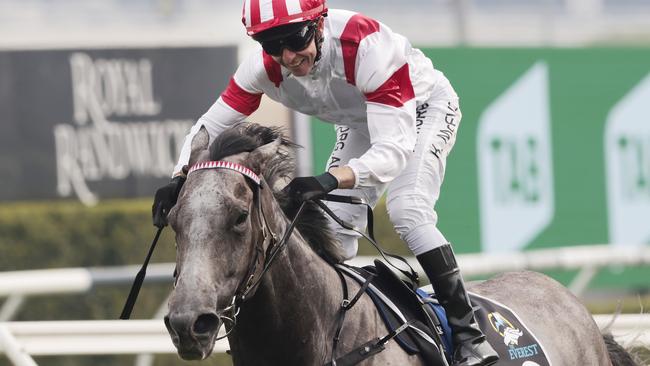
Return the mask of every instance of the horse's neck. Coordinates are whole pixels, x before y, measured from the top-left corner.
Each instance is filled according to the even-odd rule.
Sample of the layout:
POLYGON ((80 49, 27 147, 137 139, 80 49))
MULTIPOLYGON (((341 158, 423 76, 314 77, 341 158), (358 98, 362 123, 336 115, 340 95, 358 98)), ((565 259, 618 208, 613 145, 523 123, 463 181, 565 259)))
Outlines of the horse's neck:
POLYGON ((265 307, 274 305, 279 309, 287 309, 293 307, 301 308, 313 303, 319 303, 328 299, 333 303, 340 303, 342 294, 339 278, 332 266, 328 264, 321 258, 298 236, 294 235, 274 264, 264 280, 260 295, 268 296, 263 303, 265 307))
MULTIPOLYGON (((320 359, 329 348, 336 315, 343 296, 339 278, 334 269, 309 248, 299 235, 293 235, 283 252, 279 255, 252 298, 244 304, 239 318, 234 342, 240 346, 245 355, 239 356, 249 360, 241 364, 280 364, 289 357, 296 357, 306 364, 320 359), (297 352, 309 352, 309 354, 296 355, 297 352), (254 348, 257 352, 246 351, 254 348)), ((237 345, 231 344, 235 354, 237 345)))

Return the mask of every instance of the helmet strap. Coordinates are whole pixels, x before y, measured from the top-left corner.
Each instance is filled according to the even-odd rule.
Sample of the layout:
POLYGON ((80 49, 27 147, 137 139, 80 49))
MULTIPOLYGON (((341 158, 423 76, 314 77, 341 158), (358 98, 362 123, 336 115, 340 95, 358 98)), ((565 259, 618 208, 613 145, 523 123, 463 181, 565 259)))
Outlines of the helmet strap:
MULTIPOLYGON (((324 41, 323 31, 321 29, 317 29, 317 31, 315 35, 315 43, 317 51, 317 54, 315 58, 314 64, 315 64, 321 59, 322 55, 322 45, 324 41)), ((324 21, 323 17, 320 17, 318 21, 320 22, 321 20, 324 21)))

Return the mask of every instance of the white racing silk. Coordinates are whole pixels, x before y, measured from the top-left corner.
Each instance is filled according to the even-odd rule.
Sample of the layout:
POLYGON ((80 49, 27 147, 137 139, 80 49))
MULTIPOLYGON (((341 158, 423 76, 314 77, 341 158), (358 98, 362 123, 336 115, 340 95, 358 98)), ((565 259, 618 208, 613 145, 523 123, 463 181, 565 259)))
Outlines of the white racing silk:
POLYGON ((260 49, 249 55, 238 68, 226 89, 208 111, 199 119, 186 138, 175 171, 179 172, 189 159, 191 140, 201 126, 205 126, 212 139, 226 128, 244 119, 258 108, 263 94, 289 108, 334 124, 367 130, 369 135, 369 148, 359 156, 347 161, 356 176, 355 187, 371 187, 391 182, 405 168, 416 143, 416 104, 423 104, 434 94, 439 83, 444 87, 449 84, 442 73, 434 69, 430 60, 411 46, 408 40, 378 21, 354 12, 331 9, 325 20, 322 56, 310 73, 303 77, 296 77, 260 49))

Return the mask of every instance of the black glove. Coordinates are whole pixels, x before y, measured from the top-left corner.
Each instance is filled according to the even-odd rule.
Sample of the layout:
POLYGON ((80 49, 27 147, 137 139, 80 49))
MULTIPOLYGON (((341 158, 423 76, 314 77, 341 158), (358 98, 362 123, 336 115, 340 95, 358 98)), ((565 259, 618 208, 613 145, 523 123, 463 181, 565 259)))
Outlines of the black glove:
POLYGON ((283 190, 289 197, 299 202, 302 202, 308 200, 316 199, 325 195, 338 187, 338 180, 333 175, 327 172, 318 176, 298 177, 294 178, 283 190))
POLYGON ((180 176, 176 176, 166 185, 160 188, 156 191, 152 208, 153 225, 160 228, 168 225, 167 216, 172 207, 176 204, 179 193, 186 178, 180 176))

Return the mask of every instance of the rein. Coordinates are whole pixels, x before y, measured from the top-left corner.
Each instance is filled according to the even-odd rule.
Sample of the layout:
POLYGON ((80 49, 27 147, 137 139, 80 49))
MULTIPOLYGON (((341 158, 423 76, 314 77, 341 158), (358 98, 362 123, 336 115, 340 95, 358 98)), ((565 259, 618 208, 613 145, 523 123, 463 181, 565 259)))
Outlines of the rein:
MULTIPOLYGON (((284 249, 306 203, 303 202, 294 218, 287 227, 280 241, 277 240, 277 236, 272 232, 268 226, 261 204, 257 203, 260 215, 266 226, 267 230, 269 234, 263 234, 265 243, 270 238, 270 243, 267 249, 264 264, 258 276, 256 274, 258 258, 261 251, 259 246, 257 246, 256 257, 252 262, 248 273, 238 287, 236 291, 230 306, 226 307, 219 316, 223 320, 227 320, 231 325, 225 335, 217 338, 217 340, 225 338, 229 335, 236 325, 236 319, 241 305, 248 297, 248 296, 259 284, 272 265, 278 253, 284 249), (233 315, 227 316, 222 314, 229 312, 233 315)), ((258 202, 262 201, 258 197, 258 202)))
POLYGON ((137 274, 124 306, 121 314, 119 319, 125 320, 129 319, 136 301, 143 282, 146 274, 146 269, 148 264, 164 226, 159 228, 158 228, 147 255, 141 268, 137 274))

